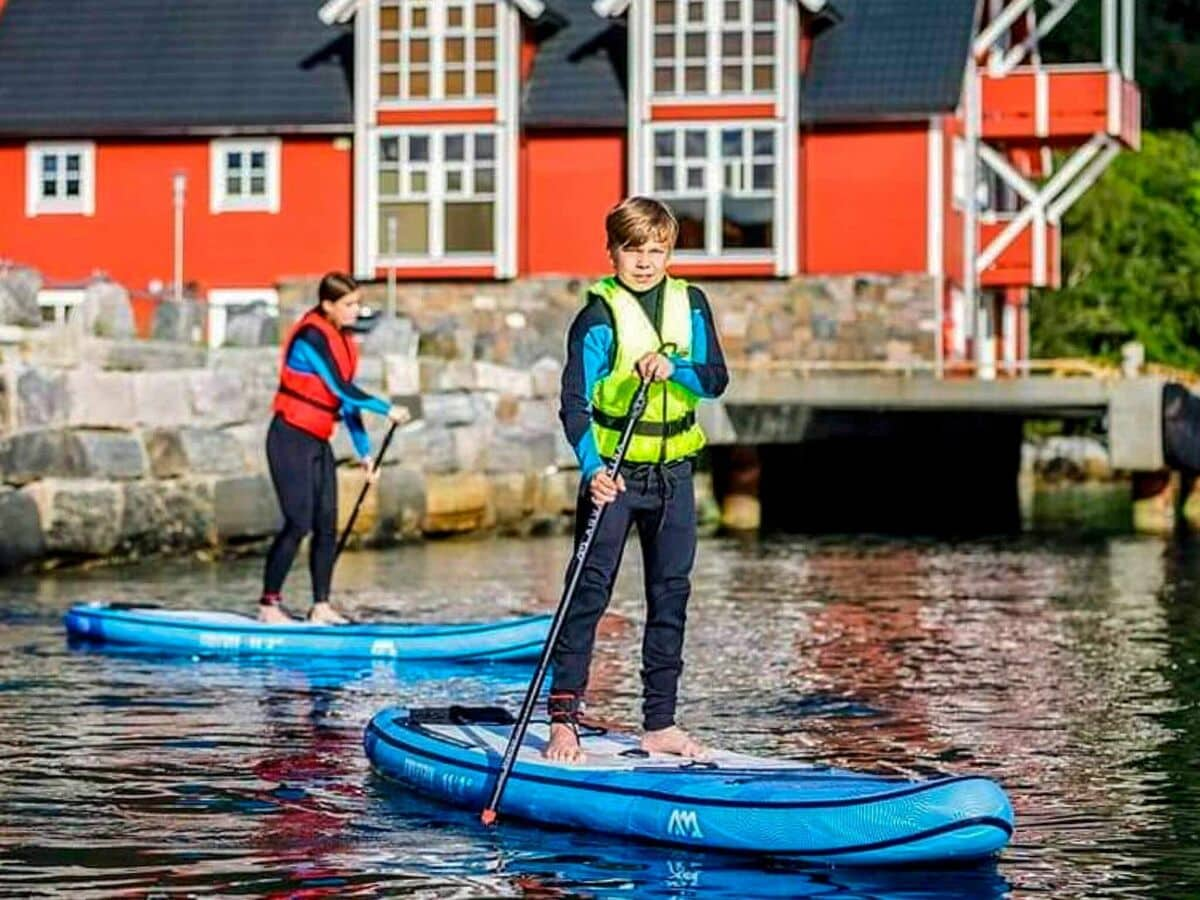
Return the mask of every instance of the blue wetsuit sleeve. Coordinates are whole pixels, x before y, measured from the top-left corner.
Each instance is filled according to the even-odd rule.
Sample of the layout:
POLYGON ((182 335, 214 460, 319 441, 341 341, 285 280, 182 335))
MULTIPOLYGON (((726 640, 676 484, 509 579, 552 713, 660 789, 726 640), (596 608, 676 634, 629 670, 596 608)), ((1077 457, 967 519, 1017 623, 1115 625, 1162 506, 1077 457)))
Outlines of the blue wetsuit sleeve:
POLYGON ((357 457, 361 459, 368 458, 370 453, 370 442, 360 412, 356 410, 347 410, 343 405, 343 420, 346 426, 357 457))
POLYGON ((559 416, 568 442, 576 453, 583 479, 588 480, 604 466, 591 427, 591 400, 596 384, 611 372, 614 331, 609 313, 602 300, 593 296, 583 310, 577 315, 568 332, 566 365, 563 369, 559 416))
POLYGON ((721 396, 727 387, 729 378, 725 360, 718 338, 710 307, 704 293, 695 287, 689 287, 689 295, 692 330, 692 352, 690 358, 685 359, 677 355, 670 356, 674 369, 671 380, 702 399, 711 399, 721 396))
POLYGON ((365 392, 356 385, 340 376, 324 335, 312 327, 301 330, 293 342, 288 354, 287 365, 294 370, 318 375, 330 391, 340 399, 343 417, 364 410, 386 416, 392 406, 389 402, 365 392))

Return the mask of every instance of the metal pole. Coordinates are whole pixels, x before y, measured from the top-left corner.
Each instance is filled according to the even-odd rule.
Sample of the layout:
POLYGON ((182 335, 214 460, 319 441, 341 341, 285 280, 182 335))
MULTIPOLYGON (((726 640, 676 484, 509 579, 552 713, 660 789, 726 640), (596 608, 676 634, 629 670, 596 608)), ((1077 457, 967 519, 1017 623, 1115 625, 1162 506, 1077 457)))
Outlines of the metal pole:
POLYGON ((177 172, 173 177, 174 237, 173 266, 173 284, 174 300, 182 301, 183 263, 184 233, 184 212, 187 176, 182 172, 177 172))
POLYGON ((389 216, 387 222, 389 257, 386 306, 387 316, 390 320, 396 318, 396 276, 395 257, 397 238, 397 222, 394 216, 389 216))
POLYGON ((978 277, 978 176, 980 131, 979 112, 979 82, 977 62, 973 54, 968 60, 965 81, 966 94, 964 135, 966 175, 965 182, 964 239, 963 244, 964 266, 963 285, 967 335, 972 341, 972 348, 977 374, 982 360, 982 337, 979 326, 978 277))

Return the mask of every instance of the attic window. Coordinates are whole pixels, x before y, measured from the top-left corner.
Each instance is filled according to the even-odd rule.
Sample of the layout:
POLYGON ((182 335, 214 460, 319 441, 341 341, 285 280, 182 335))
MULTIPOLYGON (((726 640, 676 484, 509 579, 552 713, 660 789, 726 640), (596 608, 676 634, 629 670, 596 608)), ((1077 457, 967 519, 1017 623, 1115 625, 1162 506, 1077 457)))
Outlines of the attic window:
POLYGON ((378 66, 378 91, 381 102, 447 100, 491 98, 496 95, 497 67, 497 0, 382 0, 379 11, 378 66))
POLYGON ((653 90, 656 95, 679 96, 706 95, 745 95, 772 93, 776 85, 777 38, 781 17, 780 0, 653 0, 653 90))
POLYGON ((88 142, 67 143, 61 142, 35 142, 27 145, 26 156, 27 183, 26 188, 26 213, 29 217, 51 214, 77 214, 94 215, 94 194, 95 144, 88 142))

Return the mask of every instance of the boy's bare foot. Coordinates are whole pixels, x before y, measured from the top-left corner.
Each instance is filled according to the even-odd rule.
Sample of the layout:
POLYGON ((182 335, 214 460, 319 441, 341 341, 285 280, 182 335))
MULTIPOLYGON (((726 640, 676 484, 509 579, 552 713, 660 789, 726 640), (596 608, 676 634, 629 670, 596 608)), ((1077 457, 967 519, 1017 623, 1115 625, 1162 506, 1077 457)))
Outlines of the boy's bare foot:
POLYGON ((285 610, 279 604, 260 604, 257 618, 259 622, 266 624, 278 625, 295 623, 297 621, 285 610))
POLYGON ((586 754, 581 747, 577 736, 574 730, 570 725, 559 723, 551 723, 549 740, 543 752, 545 758, 552 761, 575 764, 585 762, 586 754))
POLYGON ((350 620, 343 615, 328 601, 322 601, 313 604, 308 614, 307 620, 310 624, 327 625, 340 625, 349 624, 350 620))
POLYGON ((710 750, 678 726, 671 726, 664 729, 645 732, 641 740, 641 748, 649 753, 670 754, 692 759, 705 760, 710 756, 710 750))

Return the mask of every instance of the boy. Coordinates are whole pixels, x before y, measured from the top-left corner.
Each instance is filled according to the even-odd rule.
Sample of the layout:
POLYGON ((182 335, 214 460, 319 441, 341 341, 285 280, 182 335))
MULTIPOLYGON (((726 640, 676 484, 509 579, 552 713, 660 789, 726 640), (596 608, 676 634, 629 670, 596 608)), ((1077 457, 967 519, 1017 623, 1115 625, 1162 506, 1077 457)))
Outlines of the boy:
POLYGON ((552 655, 553 673, 549 704, 551 730, 545 756, 553 761, 580 762, 585 758, 575 727, 586 685, 597 624, 609 601, 629 528, 637 526, 644 559, 647 617, 643 642, 643 750, 702 758, 706 748, 676 725, 674 717, 691 572, 696 548, 696 519, 692 482, 693 460, 706 441, 693 413, 699 399, 720 397, 729 380, 707 299, 700 290, 666 273, 679 227, 668 207, 648 197, 630 197, 611 210, 606 218, 607 246, 615 273, 588 288, 585 306, 571 325, 562 384, 560 419, 580 462, 582 478, 576 525, 577 545, 591 512, 597 505, 612 504, 601 523, 552 655), (605 459, 613 457, 639 377, 651 381, 646 410, 635 429, 624 463, 614 479, 607 474, 605 459))

